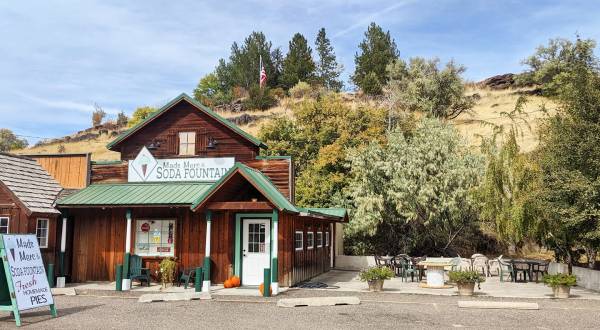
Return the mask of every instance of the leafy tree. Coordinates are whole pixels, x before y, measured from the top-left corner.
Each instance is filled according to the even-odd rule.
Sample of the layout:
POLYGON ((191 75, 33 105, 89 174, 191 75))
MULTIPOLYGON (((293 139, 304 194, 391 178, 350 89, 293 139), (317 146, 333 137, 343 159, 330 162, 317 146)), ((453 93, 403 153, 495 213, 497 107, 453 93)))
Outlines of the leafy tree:
POLYGON ((456 130, 450 126, 435 119, 423 119, 411 133, 396 129, 388 134, 388 143, 383 145, 372 143, 367 147, 351 154, 351 180, 349 184, 348 193, 354 205, 354 211, 348 231, 350 235, 356 234, 371 237, 371 241, 377 251, 390 253, 419 251, 420 254, 429 253, 447 255, 454 251, 453 243, 473 225, 477 217, 476 204, 472 197, 472 192, 478 184, 483 168, 483 163, 481 157, 470 152, 456 130))
POLYGON ((245 107, 249 109, 258 110, 265 110, 270 108, 275 105, 277 101, 271 93, 268 87, 261 88, 257 85, 253 85, 249 91, 249 96, 244 102, 245 107))
POLYGON ((28 146, 28 143, 26 139, 19 139, 10 129, 2 128, 0 130, 0 152, 7 152, 14 149, 22 149, 28 146))
POLYGON ((465 70, 465 66, 457 65, 451 61, 446 64, 443 69, 439 68, 439 59, 429 60, 417 57, 412 59, 407 63, 400 59, 396 60, 389 64, 387 68, 389 81, 385 89, 385 94, 390 104, 391 109, 398 111, 415 111, 422 112, 434 117, 444 119, 452 119, 464 112, 471 110, 474 104, 472 97, 465 94, 465 83, 461 76, 465 70))
POLYGON ((543 93, 547 95, 558 95, 560 87, 558 79, 554 79, 564 74, 568 75, 573 66, 582 64, 590 68, 598 68, 598 59, 594 55, 595 41, 590 39, 582 40, 578 38, 574 41, 562 38, 550 39, 547 46, 539 46, 534 54, 523 61, 523 64, 529 66, 529 70, 522 74, 517 76, 517 82, 520 84, 536 84, 542 86, 543 93))
POLYGON ((589 49, 593 42, 589 40, 577 40, 569 49, 575 52, 576 56, 570 57, 569 63, 561 67, 561 72, 555 75, 546 83, 555 91, 554 98, 559 105, 558 113, 544 121, 540 129, 540 144, 535 154, 541 170, 544 184, 535 197, 540 203, 540 214, 541 241, 556 251, 557 258, 561 259, 571 265, 577 260, 577 249, 582 248, 586 250, 590 266, 594 266, 596 254, 600 245, 600 147, 600 71, 596 64, 599 59, 589 57, 589 49))
POLYGON ((337 63, 336 56, 332 47, 330 41, 325 32, 325 28, 321 28, 318 33, 315 43, 315 49, 318 55, 318 59, 316 63, 316 70, 317 82, 329 90, 337 91, 341 90, 343 84, 339 77, 343 67, 337 63))
POLYGON ((138 107, 134 112, 131 118, 128 123, 128 127, 132 127, 136 125, 141 122, 148 117, 153 113, 157 111, 157 109, 153 107, 148 106, 144 106, 142 107, 138 107))
POLYGON ((387 82, 388 76, 386 70, 387 65, 399 57, 395 42, 391 37, 389 31, 384 32, 382 28, 373 22, 369 26, 365 33, 365 37, 359 45, 360 53, 356 53, 355 58, 355 62, 356 66, 352 81, 367 94, 372 95, 378 95, 382 93, 382 88, 387 82))
POLYGON ((262 126, 259 137, 269 145, 267 155, 291 155, 294 162, 297 176, 296 198, 299 205, 308 206, 321 206, 344 205, 342 190, 347 186, 349 169, 344 166, 348 150, 366 145, 371 141, 380 141, 385 138, 384 130, 385 113, 383 109, 370 107, 365 105, 351 106, 345 103, 338 94, 329 94, 317 99, 307 99, 293 106, 294 118, 280 117, 262 126))
POLYGON ((216 73, 210 73, 202 78, 194 91, 194 98, 207 106, 211 106, 223 104, 227 103, 231 101, 231 93, 227 90, 223 90, 216 73))
POLYGON ((127 125, 129 119, 126 114, 122 111, 117 115, 117 126, 122 127, 128 126, 127 125))
POLYGON ((297 32, 289 43, 289 49, 283 63, 282 80, 284 87, 288 89, 292 87, 300 81, 310 82, 314 80, 315 74, 315 64, 312 58, 312 51, 305 37, 297 32))
POLYGON ((478 196, 481 203, 481 219, 490 225, 501 239, 516 247, 521 246, 526 239, 535 239, 538 232, 537 223, 537 209, 536 200, 532 198, 532 192, 538 190, 542 184, 539 167, 532 161, 530 156, 519 152, 516 130, 512 129, 503 137, 507 138, 499 148, 496 140, 497 136, 484 140, 482 150, 487 158, 487 165, 485 175, 478 191, 478 196))
POLYGON ((101 125, 107 114, 98 104, 94 104, 94 107, 95 109, 92 114, 92 125, 95 126, 101 125))

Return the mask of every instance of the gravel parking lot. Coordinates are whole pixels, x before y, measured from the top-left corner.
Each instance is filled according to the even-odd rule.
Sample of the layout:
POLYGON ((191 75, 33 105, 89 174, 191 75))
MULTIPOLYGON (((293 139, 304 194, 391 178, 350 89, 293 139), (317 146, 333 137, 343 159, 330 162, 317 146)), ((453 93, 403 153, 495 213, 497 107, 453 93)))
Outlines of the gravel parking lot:
MULTIPOLYGON (((60 296, 55 298, 60 317, 52 319, 47 310, 26 312, 22 317, 25 328, 62 329, 117 329, 140 328, 147 329, 232 328, 243 329, 266 328, 290 329, 391 328, 447 328, 466 327, 470 328, 573 329, 600 328, 600 301, 537 299, 541 310, 492 310, 458 309, 457 302, 462 298, 438 296, 360 293, 362 304, 354 306, 279 308, 275 303, 278 298, 234 297, 217 297, 210 301, 195 301, 141 304, 134 298, 90 296, 60 296)), ((293 297, 326 295, 331 296, 332 292, 304 290, 293 290, 279 297, 293 297)), ((0 318, 0 328, 14 328, 14 321, 3 312, 0 318)), ((492 299, 496 301, 516 301, 512 299, 492 299)), ((484 300, 493 300, 488 298, 472 298, 484 300)))

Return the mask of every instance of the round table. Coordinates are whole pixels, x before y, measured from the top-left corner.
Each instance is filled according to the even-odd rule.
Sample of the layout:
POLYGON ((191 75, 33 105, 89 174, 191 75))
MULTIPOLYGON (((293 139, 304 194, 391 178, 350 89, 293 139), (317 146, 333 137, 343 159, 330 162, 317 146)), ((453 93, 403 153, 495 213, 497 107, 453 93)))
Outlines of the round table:
POLYGON ((426 267, 426 271, 427 283, 426 287, 429 288, 448 288, 444 283, 444 275, 445 273, 444 268, 452 265, 451 261, 429 261, 425 260, 418 263, 418 265, 426 267))

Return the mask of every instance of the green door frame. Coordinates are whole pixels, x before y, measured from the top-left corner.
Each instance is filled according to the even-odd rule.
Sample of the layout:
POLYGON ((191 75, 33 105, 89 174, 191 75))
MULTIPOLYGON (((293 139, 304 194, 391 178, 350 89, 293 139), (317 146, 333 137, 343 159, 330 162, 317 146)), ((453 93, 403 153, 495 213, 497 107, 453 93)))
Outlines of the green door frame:
POLYGON ((271 220, 270 227, 270 255, 269 257, 271 261, 270 265, 272 282, 277 282, 277 274, 278 264, 277 251, 275 251, 276 256, 273 256, 273 241, 274 237, 277 237, 277 233, 274 233, 274 222, 278 222, 278 212, 275 208, 271 213, 236 213, 235 218, 235 230, 234 234, 235 238, 234 255, 234 274, 241 279, 242 277, 242 239, 243 241, 242 232, 242 220, 246 218, 269 219, 271 220))

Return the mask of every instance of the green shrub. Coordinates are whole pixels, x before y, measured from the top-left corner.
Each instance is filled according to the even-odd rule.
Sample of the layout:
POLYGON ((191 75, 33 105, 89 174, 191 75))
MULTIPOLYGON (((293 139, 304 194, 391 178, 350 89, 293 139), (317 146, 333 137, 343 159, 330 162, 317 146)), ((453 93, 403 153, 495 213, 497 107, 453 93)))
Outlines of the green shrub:
POLYGON ((264 110, 268 109, 277 104, 276 99, 270 94, 270 90, 268 87, 260 88, 257 84, 256 86, 251 87, 249 93, 249 98, 244 101, 245 108, 255 110, 264 110))
POLYGON ((282 99, 286 96, 286 93, 284 89, 280 87, 278 87, 270 90, 270 94, 273 98, 281 100, 282 99))
POLYGON ((177 266, 177 264, 173 258, 164 258, 160 263, 159 267, 160 267, 161 282, 162 282, 164 288, 168 284, 173 283, 175 277, 175 273, 177 266))
POLYGON ((564 285, 569 286, 574 286, 577 284, 577 280, 575 275, 572 275, 560 273, 559 274, 551 275, 544 275, 543 280, 545 284, 551 287, 556 287, 564 285))
POLYGON ((361 281, 367 281, 365 282, 376 280, 387 280, 392 278, 395 274, 391 269, 387 267, 375 266, 376 267, 371 267, 367 269, 363 270, 359 273, 359 277, 361 281))
POLYGON ((450 281, 457 284, 480 283, 485 282, 485 278, 475 271, 450 271, 448 274, 450 281))
POLYGON ((307 83, 302 81, 299 81, 296 85, 291 88, 290 87, 289 94, 294 98, 302 98, 310 95, 312 91, 312 87, 307 83))

